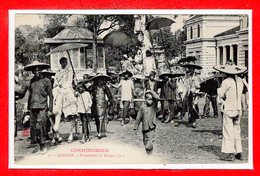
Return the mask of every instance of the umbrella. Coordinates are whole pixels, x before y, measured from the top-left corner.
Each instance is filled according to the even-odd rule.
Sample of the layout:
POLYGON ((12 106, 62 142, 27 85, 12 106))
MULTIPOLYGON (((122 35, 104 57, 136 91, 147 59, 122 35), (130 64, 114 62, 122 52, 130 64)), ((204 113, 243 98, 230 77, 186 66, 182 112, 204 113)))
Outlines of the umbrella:
MULTIPOLYGON (((176 22, 168 18, 163 17, 159 17, 157 18, 152 19, 149 23, 148 21, 148 24, 146 26, 146 30, 159 30, 162 40, 163 45, 165 48, 164 44, 165 46, 165 43, 161 29, 161 28, 165 27, 170 26, 174 23, 176 22)), ((169 68, 168 58, 166 58, 166 62, 169 68)), ((166 47, 165 49, 167 49, 166 47)))
POLYGON ((190 63, 188 64, 181 65, 182 67, 187 68, 201 69, 202 69, 202 67, 198 65, 190 63))
POLYGON ((155 18, 153 19, 149 22, 148 23, 146 27, 146 30, 158 30, 164 27, 170 26, 174 23, 176 22, 168 18, 162 17, 158 17, 160 18, 155 18))
POLYGON ((186 62, 194 62, 198 59, 194 56, 187 56, 189 57, 182 58, 177 62, 178 64, 186 62))
POLYGON ((207 79, 200 83, 200 92, 210 93, 211 92, 213 88, 214 87, 211 87, 215 85, 215 88, 217 88, 216 85, 214 84, 218 84, 217 81, 214 81, 214 77, 212 76, 208 78, 207 79))
POLYGON ((119 47, 126 46, 132 44, 136 42, 137 41, 128 34, 128 33, 121 31, 112 31, 103 38, 104 43, 112 47, 119 47))
POLYGON ((48 55, 60 52, 62 52, 78 48, 87 47, 88 45, 89 44, 77 43, 68 43, 61 45, 55 48, 46 55, 48 55))
POLYGON ((79 43, 66 43, 64 44, 59 46, 55 48, 46 55, 48 55, 60 52, 62 52, 66 51, 68 55, 69 59, 72 69, 74 75, 77 81, 76 75, 72 62, 69 52, 69 50, 75 49, 78 48, 86 47, 88 46, 87 44, 79 43))

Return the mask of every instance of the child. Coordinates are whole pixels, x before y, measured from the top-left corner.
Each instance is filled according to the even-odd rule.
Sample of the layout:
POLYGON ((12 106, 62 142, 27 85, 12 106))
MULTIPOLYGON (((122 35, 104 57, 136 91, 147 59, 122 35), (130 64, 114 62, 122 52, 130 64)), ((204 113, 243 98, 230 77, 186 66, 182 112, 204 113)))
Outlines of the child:
POLYGON ((153 149, 153 145, 155 133, 156 123, 155 125, 156 113, 156 106, 155 108, 156 103, 159 99, 159 97, 154 91, 150 90, 145 93, 145 102, 140 108, 138 112, 138 113, 134 128, 135 131, 138 130, 139 125, 142 121, 143 144, 144 142, 145 149, 147 154, 150 155, 152 154, 153 149))
POLYGON ((86 141, 90 140, 89 135, 89 118, 91 113, 92 99, 90 94, 87 90, 86 92, 86 88, 83 82, 80 82, 78 85, 78 92, 76 92, 77 100, 77 111, 82 123, 82 139, 80 142, 84 144, 86 141))
POLYGON ((134 92, 134 84, 132 80, 130 79, 128 79, 134 75, 129 71, 127 70, 123 72, 118 76, 122 76, 123 78, 118 85, 109 84, 113 87, 118 88, 122 87, 121 88, 121 101, 123 105, 122 118, 121 126, 122 125, 123 127, 126 123, 125 120, 128 115, 129 115, 128 112, 131 101, 132 103, 134 92))

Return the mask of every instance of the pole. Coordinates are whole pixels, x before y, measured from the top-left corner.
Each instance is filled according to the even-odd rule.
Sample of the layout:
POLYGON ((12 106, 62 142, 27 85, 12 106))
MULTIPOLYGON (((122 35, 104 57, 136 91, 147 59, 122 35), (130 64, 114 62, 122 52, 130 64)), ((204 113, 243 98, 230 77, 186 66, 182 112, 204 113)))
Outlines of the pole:
MULTIPOLYGON (((159 31, 162 39, 163 47, 164 51, 166 51, 165 43, 164 38, 160 27, 159 31)), ((168 62, 168 57, 165 57, 166 58, 166 62, 168 69, 170 69, 169 60, 168 62)), ((165 55, 166 56, 166 52, 165 55)))
MULTIPOLYGON (((75 77, 76 84, 78 84, 75 71, 71 58, 68 50, 66 50, 66 51, 68 55, 69 61, 71 65, 73 73, 73 77, 75 77)), ((83 98, 81 94, 79 93, 81 95, 79 95, 83 103, 85 110, 86 111, 85 103, 83 98)), ((89 130, 91 133, 91 128, 89 130)), ((89 126, 90 128, 90 123, 89 126)))

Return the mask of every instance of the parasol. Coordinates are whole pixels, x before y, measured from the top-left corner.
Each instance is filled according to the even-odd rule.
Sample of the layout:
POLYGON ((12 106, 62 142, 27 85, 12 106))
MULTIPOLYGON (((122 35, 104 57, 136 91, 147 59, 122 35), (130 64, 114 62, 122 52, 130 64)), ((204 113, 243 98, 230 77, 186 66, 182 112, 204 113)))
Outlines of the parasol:
POLYGON ((103 38, 104 43, 112 47, 120 47, 130 45, 135 43, 136 42, 137 42, 135 38, 131 37, 132 36, 127 33, 122 31, 113 31, 109 33, 103 38))
MULTIPOLYGON (((163 35, 161 29, 162 28, 170 26, 174 23, 176 22, 168 18, 162 17, 157 17, 159 18, 155 18, 148 22, 146 26, 146 30, 159 30, 162 40, 163 46, 164 48, 165 43, 163 35)), ((167 64, 169 68, 169 65, 168 58, 166 58, 167 64)), ((167 49, 166 47, 165 49, 167 49)))
POLYGON ((187 56, 189 57, 182 58, 177 62, 178 64, 186 62, 194 62, 198 59, 194 56, 187 56))
POLYGON ((68 43, 61 45, 55 48, 46 55, 48 55, 60 52, 62 52, 78 48, 87 47, 88 45, 89 44, 77 43, 68 43))
POLYGON ((48 55, 60 52, 62 52, 66 51, 68 55, 69 60, 72 68, 73 73, 77 81, 76 75, 72 61, 70 56, 69 51, 70 50, 78 48, 86 47, 88 46, 87 44, 79 43, 66 43, 64 44, 59 46, 55 48, 46 55, 48 55))
POLYGON ((160 18, 155 18, 153 19, 149 22, 148 23, 146 27, 146 30, 158 30, 164 27, 170 26, 174 23, 176 22, 168 18, 162 17, 158 17, 160 18))
POLYGON ((198 65, 190 63, 188 64, 181 65, 181 67, 188 68, 201 69, 202 69, 202 67, 198 65))

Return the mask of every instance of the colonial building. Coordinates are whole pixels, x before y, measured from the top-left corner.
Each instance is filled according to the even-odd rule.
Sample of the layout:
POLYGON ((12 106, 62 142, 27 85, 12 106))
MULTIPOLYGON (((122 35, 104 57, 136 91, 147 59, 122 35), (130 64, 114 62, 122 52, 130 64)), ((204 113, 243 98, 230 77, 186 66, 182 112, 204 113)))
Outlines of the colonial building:
POLYGON ((240 65, 247 65, 248 59, 248 23, 247 16, 235 15, 196 15, 185 21, 184 26, 187 35, 186 46, 186 56, 193 56, 197 57, 198 61, 197 61, 203 68, 203 72, 207 72, 212 71, 212 66, 219 64, 225 64, 227 60, 231 60, 240 65))

